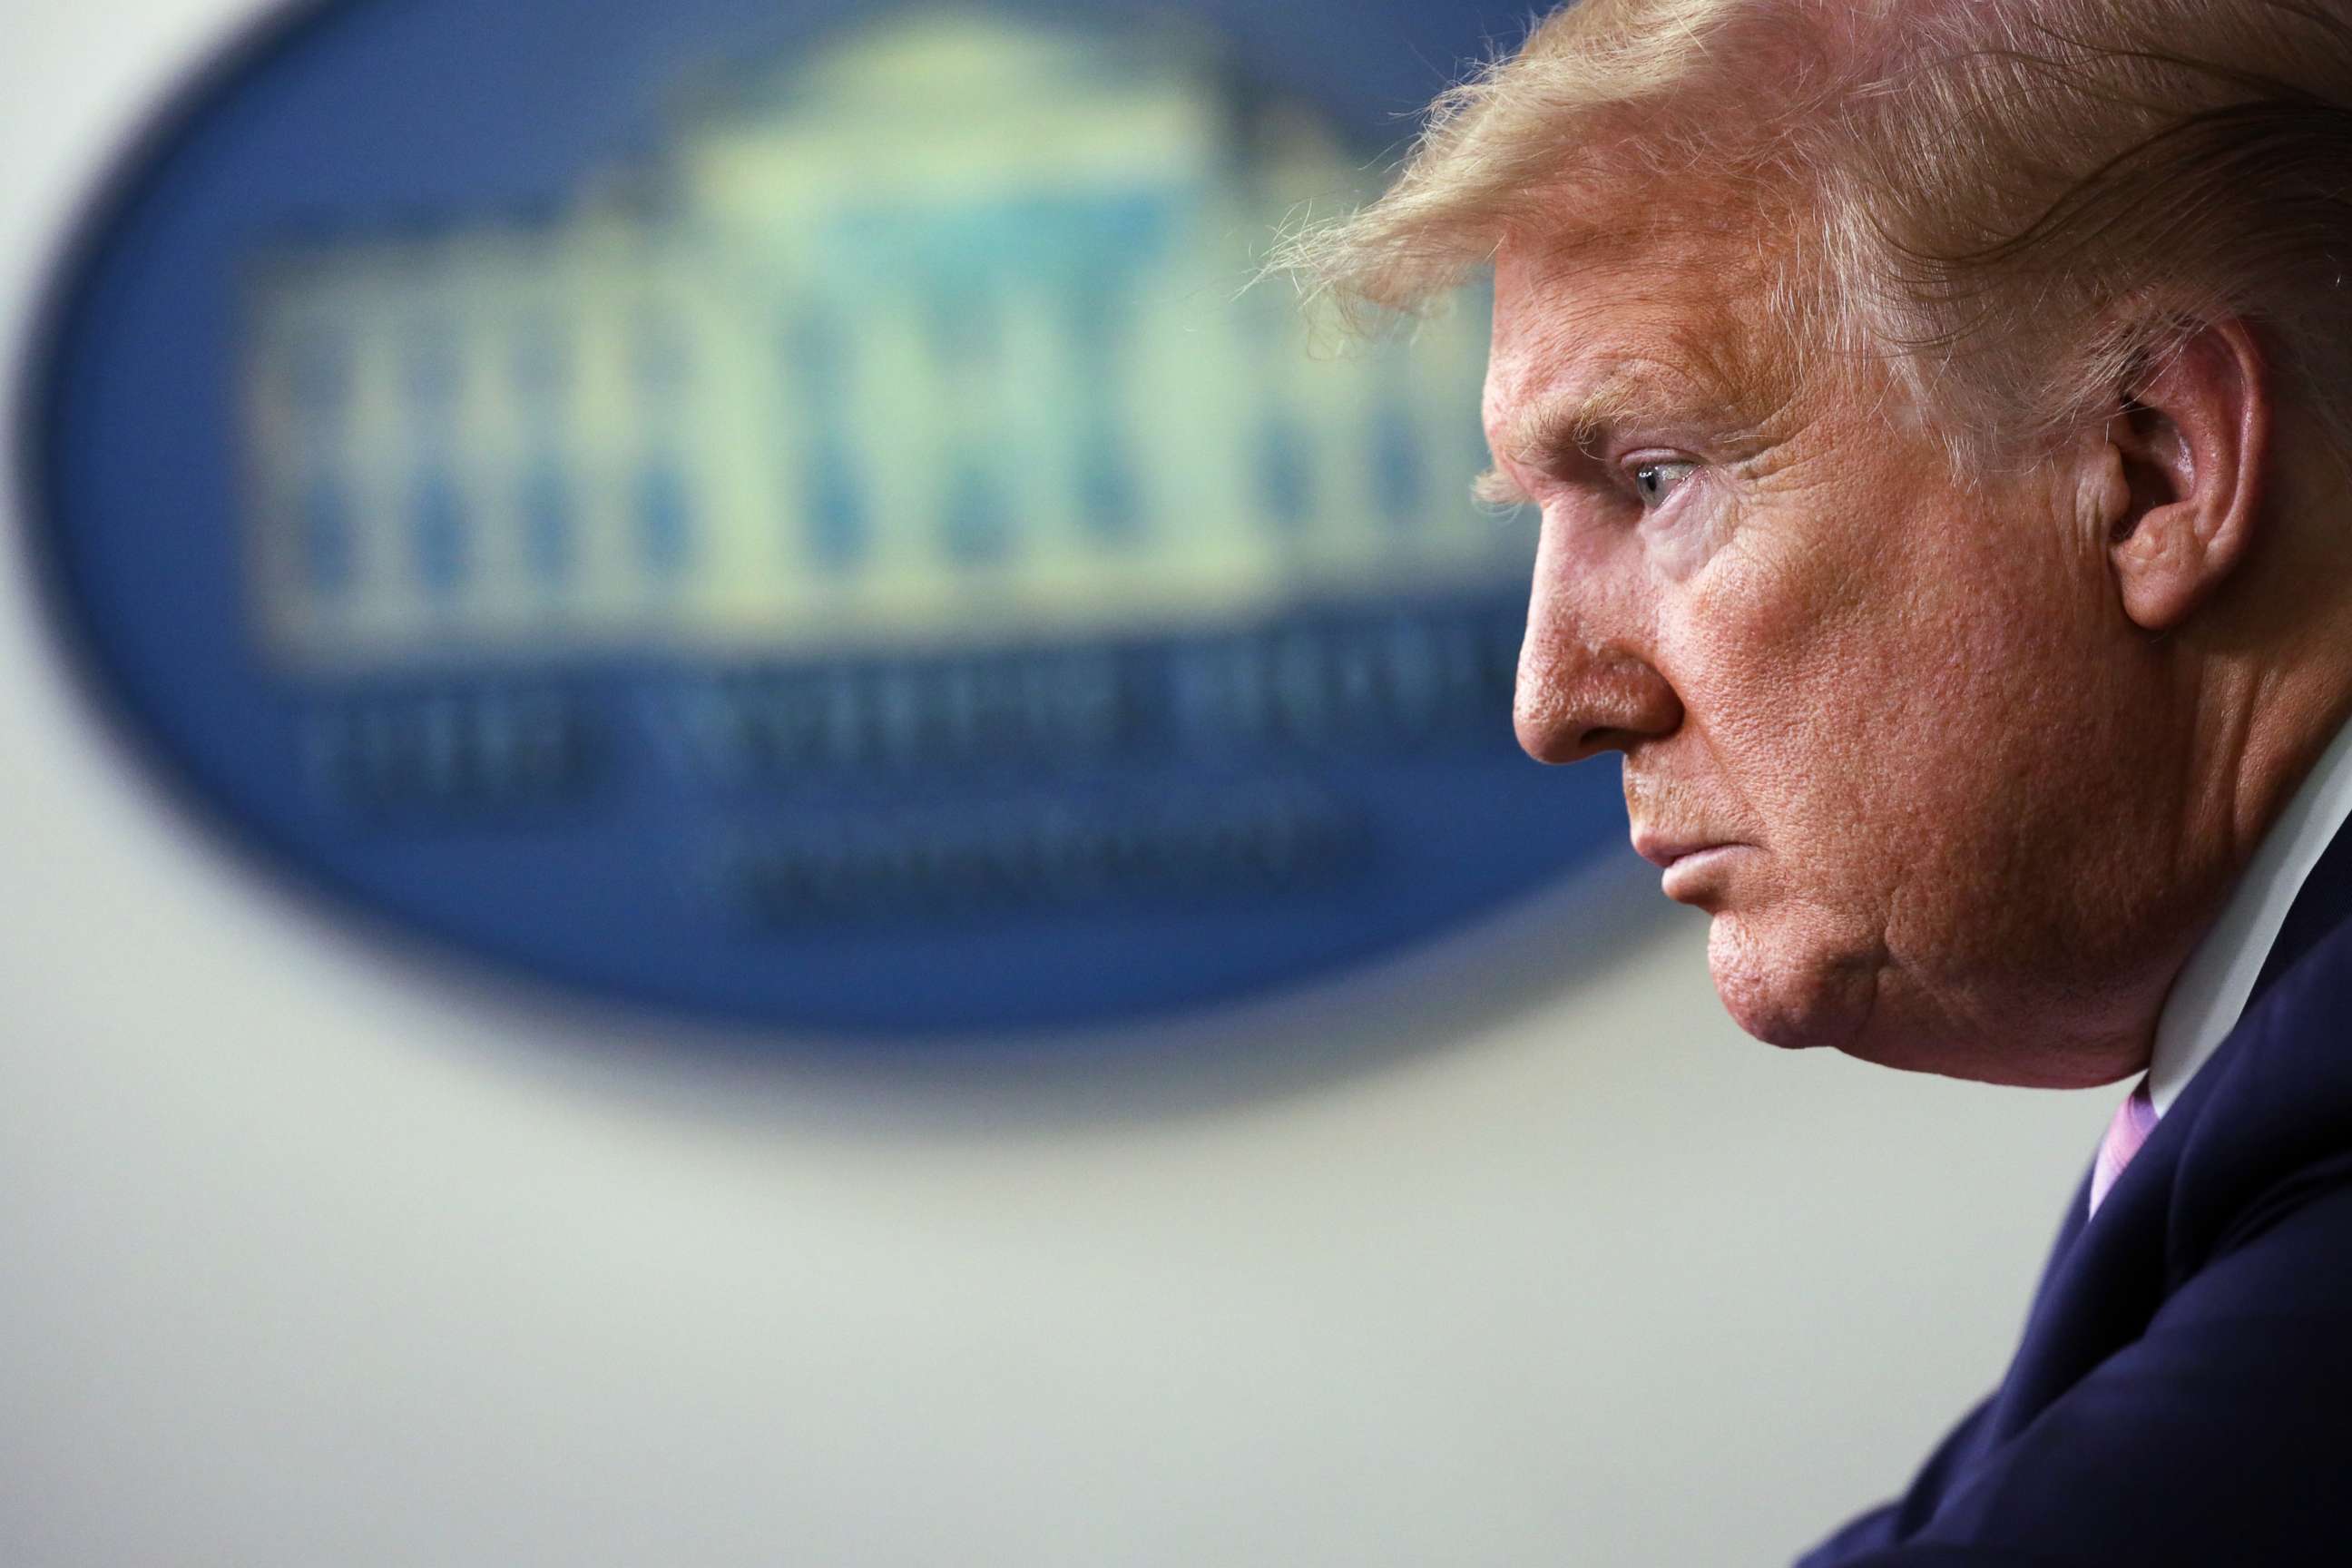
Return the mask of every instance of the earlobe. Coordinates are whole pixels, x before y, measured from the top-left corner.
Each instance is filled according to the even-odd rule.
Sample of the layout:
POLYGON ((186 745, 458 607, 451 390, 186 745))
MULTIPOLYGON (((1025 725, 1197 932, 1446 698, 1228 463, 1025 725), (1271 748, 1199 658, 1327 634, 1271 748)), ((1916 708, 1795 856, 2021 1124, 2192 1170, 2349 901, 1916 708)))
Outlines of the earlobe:
POLYGON ((2116 476, 2102 488, 2101 512, 2113 513, 2108 529, 2110 560, 2126 616, 2147 631, 2173 631, 2219 590, 2247 556, 2258 532, 2273 411, 2266 366, 2252 331, 2243 321, 2231 320, 2202 324, 2135 379, 2107 429, 2116 476))

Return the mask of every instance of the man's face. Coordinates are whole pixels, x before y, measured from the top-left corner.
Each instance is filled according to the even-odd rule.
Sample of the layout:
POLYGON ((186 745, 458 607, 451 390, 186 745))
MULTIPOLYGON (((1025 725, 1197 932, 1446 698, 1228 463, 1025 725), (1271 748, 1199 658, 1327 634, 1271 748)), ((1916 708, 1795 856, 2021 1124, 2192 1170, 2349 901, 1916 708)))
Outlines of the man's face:
POLYGON ((2179 952, 2147 950, 2192 878, 2156 863, 2180 807, 2179 748, 2163 664, 2118 611, 2102 531, 2081 493, 2082 449, 2044 453, 1965 485, 1885 372, 1853 363, 1792 375, 1757 292, 1716 260, 1734 245, 1652 243, 1570 260, 1504 252, 1497 264, 1495 332, 1485 412, 1500 487, 1540 507, 1541 536, 1517 700, 1521 744, 1548 763, 1619 750, 1634 847, 1662 866, 1664 893, 1711 915, 1710 964, 1722 999, 1743 1028, 1782 1046, 1828 1045, 1890 1064, 2012 1081, 2091 1083, 2116 1078, 2144 1060, 2146 1030, 2179 952))

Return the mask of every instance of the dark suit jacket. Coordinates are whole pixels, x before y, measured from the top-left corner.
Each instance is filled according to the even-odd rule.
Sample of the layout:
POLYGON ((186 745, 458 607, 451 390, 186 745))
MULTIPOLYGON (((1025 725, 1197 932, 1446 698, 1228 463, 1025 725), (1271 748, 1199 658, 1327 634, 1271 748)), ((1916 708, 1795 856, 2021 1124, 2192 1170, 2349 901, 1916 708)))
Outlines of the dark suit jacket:
POLYGON ((2004 1382, 1937 1448, 1902 1500, 1863 1517, 1801 1560, 1800 1568, 1959 1568, 1963 1565, 2084 1564, 2105 1568, 2352 1566, 2352 826, 2338 834, 2299 893, 2238 1026, 2186 1088, 2087 1224, 2085 1190, 2076 1191, 2004 1382))

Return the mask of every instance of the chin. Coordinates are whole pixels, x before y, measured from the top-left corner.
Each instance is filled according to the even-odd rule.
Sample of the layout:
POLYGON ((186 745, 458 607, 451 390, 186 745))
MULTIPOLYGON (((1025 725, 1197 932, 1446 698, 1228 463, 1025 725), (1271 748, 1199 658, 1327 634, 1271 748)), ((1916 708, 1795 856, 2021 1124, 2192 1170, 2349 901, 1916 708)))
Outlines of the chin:
POLYGON ((1717 915, 1710 931, 1709 966, 1718 997, 1738 1027, 1760 1041, 1784 1049, 1834 1048, 1855 1054, 1874 1002, 1875 967, 1865 955, 1846 955, 1809 944, 1772 942, 1734 917, 1717 915))
POLYGON ((1827 1047, 1865 1062, 1895 1069, 2021 1087, 2076 1089, 2109 1083, 2146 1068, 2153 1023, 2054 1030, 2023 1049, 2019 1041, 2034 1037, 2030 1029, 1988 1026, 1983 1013, 1964 1019, 1937 1006, 1901 973, 1882 964, 1876 950, 1820 942, 1818 930, 1757 929, 1736 919, 1718 916, 1710 935, 1709 966, 1719 998, 1738 1026, 1760 1041, 1787 1049, 1827 1047))

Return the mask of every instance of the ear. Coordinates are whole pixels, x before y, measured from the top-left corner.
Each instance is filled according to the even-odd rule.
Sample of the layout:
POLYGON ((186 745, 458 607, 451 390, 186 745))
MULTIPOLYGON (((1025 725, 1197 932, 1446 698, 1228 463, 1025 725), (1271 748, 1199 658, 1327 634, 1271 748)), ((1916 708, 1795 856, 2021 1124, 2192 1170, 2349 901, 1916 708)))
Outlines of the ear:
POLYGON ((2273 411, 2267 364, 2249 327, 2233 319, 2205 323, 2126 388, 2123 407, 2110 421, 2107 440, 2122 468, 2109 522, 2109 553, 2126 616, 2147 631, 2173 630, 2214 593, 2245 558, 2260 527, 2273 411))

